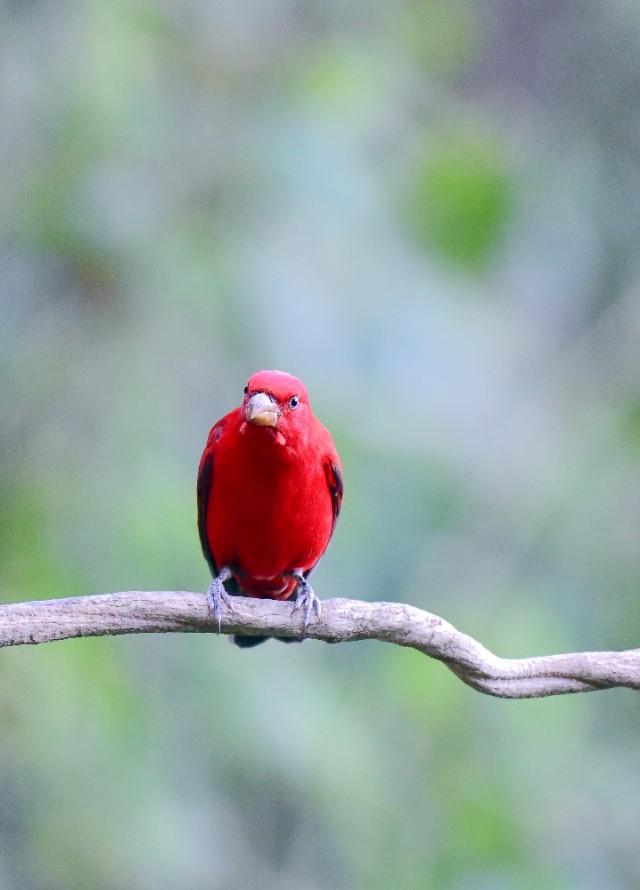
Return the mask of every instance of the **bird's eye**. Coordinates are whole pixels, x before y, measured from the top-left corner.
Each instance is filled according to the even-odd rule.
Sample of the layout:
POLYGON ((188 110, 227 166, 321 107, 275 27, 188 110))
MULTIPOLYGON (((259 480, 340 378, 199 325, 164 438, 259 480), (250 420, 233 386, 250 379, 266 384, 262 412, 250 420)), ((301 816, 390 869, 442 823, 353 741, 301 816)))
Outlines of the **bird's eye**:
POLYGON ((248 389, 249 391, 248 383, 244 388, 244 394, 248 394, 248 389))
POLYGON ((294 409, 298 406, 299 402, 299 398, 296 394, 290 398, 289 403, 289 408, 294 409))

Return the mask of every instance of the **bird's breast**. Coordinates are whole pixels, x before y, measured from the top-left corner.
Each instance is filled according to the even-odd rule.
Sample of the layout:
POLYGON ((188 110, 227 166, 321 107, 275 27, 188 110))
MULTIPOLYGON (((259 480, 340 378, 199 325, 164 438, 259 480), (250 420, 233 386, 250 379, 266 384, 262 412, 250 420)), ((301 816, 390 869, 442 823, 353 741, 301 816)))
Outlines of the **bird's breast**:
POLYGON ((293 570, 312 568, 327 547, 332 527, 332 506, 323 466, 318 454, 311 448, 296 454, 283 453, 283 447, 273 439, 268 448, 238 447, 221 448, 216 458, 207 528, 209 540, 218 566, 228 565, 237 571, 239 584, 250 593, 274 597, 290 595, 295 585, 286 575, 293 570))

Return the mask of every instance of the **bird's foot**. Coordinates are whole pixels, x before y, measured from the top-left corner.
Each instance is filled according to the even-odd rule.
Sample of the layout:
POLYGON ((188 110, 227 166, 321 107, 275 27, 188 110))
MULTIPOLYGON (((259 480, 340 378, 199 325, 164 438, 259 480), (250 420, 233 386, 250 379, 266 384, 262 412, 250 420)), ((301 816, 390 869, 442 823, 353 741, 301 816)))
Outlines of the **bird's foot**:
POLYGON ((221 630, 222 612, 222 603, 228 606, 230 610, 233 610, 232 599, 224 587, 224 582, 230 579, 232 575, 231 570, 225 567, 219 573, 213 580, 207 592, 207 601, 209 609, 209 613, 213 615, 218 624, 218 634, 221 630))
POLYGON ((321 614, 321 603, 310 584, 301 572, 292 572, 293 576, 297 582, 297 592, 292 612, 298 609, 303 609, 304 620, 303 625, 303 632, 305 632, 311 618, 312 613, 315 611, 317 617, 319 618, 321 614))

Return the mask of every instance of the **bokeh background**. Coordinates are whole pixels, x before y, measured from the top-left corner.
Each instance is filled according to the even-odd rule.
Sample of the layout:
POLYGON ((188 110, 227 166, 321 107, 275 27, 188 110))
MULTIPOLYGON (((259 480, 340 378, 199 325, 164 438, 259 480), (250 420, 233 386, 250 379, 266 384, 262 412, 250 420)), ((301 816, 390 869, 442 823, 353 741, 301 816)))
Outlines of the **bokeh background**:
MULTIPOLYGON (((5 601, 134 589, 202 589, 209 583, 195 528, 195 471, 210 424, 239 401, 248 374, 261 367, 285 368, 304 378, 344 457, 346 495, 339 530, 314 582, 320 595, 402 600, 437 612, 505 656, 640 645, 640 7, 635 1, 471 0, 327 3, 286 0, 120 0, 71 4, 51 0, 0 5, 0 262, 1 426, 0 597, 5 601)), ((481 696, 420 655, 374 643, 277 645, 240 653, 224 637, 172 635, 75 641, 2 652, 0 673, 0 887, 37 890, 250 888, 634 888, 640 886, 640 714, 637 695, 626 690, 527 702, 506 702, 481 696)))

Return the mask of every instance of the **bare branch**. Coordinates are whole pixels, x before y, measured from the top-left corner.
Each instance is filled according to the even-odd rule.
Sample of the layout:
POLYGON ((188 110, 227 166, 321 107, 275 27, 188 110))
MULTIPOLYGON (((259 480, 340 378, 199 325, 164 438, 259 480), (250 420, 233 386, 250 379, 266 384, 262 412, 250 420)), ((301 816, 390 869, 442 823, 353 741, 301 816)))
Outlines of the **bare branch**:
MULTIPOLYGON (((405 604, 334 599, 322 601, 322 618, 314 618, 307 630, 307 637, 334 643, 355 640, 373 639, 413 648, 442 662, 466 684, 484 693, 505 698, 530 698, 619 687, 640 690, 640 649, 552 655, 520 659, 500 658, 438 616, 405 604)), ((91 596, 9 604, 0 607, 0 647, 40 643, 76 637, 139 633, 188 632, 216 633, 217 627, 208 612, 205 594, 189 592, 169 591, 142 592, 132 591, 91 596)), ((299 639, 302 631, 302 616, 287 603, 238 597, 233 600, 233 611, 223 605, 222 633, 261 634, 299 639)))

